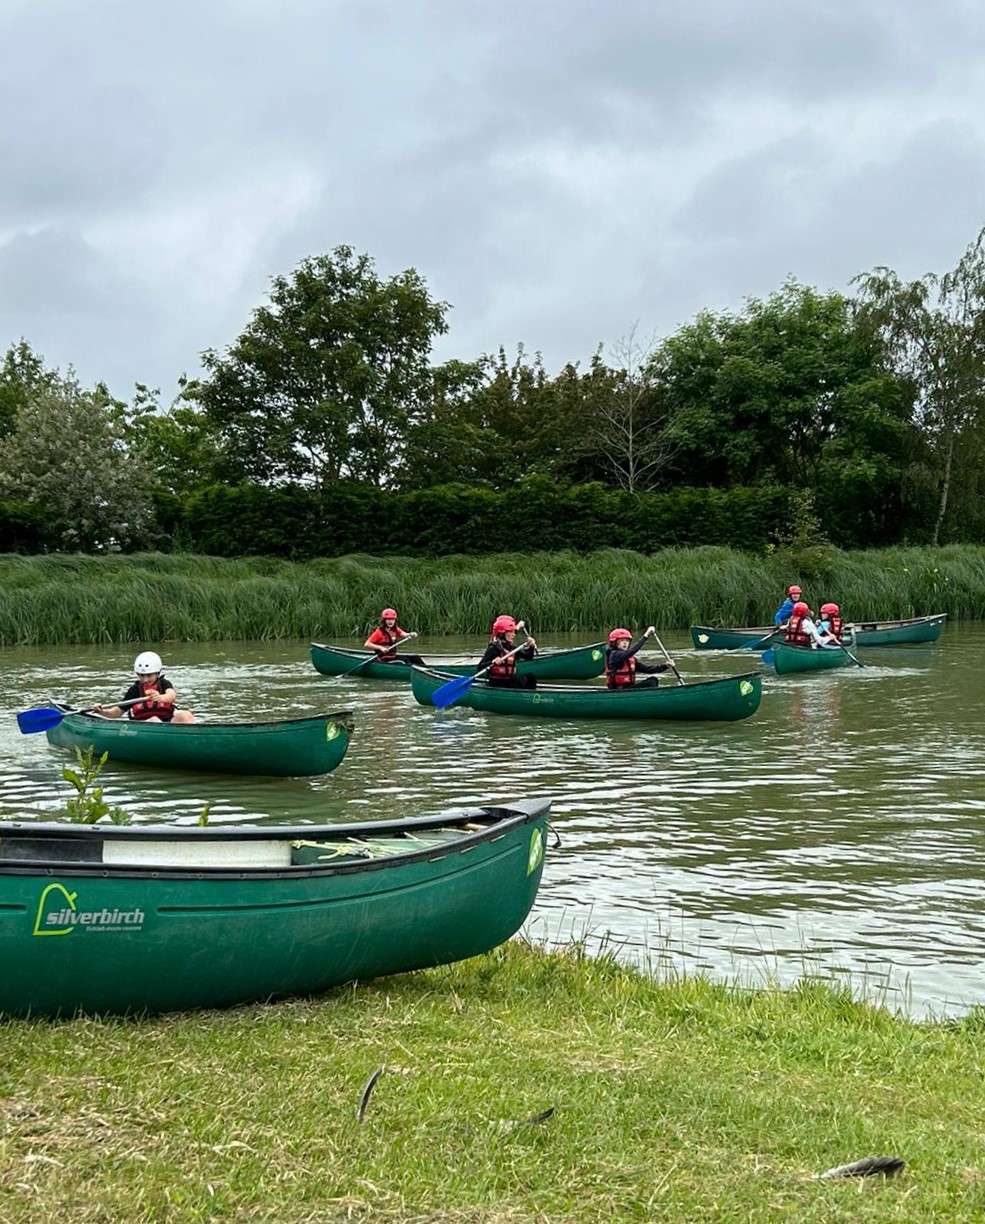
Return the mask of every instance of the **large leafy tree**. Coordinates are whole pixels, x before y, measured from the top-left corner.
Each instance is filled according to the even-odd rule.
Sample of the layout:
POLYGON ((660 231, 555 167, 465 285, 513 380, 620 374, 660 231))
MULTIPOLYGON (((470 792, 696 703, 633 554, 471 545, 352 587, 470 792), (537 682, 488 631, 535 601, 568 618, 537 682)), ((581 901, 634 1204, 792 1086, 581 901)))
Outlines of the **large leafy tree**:
POLYGON ((14 428, 0 443, 0 497, 9 497, 32 508, 44 523, 49 547, 87 551, 114 543, 127 547, 144 542, 152 524, 145 474, 131 460, 124 441, 125 423, 120 407, 101 386, 91 391, 83 390, 71 370, 67 375, 53 375, 19 407, 14 428))
POLYGON ((882 422, 888 437, 908 421, 911 407, 900 381, 884 368, 879 336, 853 316, 851 303, 838 293, 823 293, 791 281, 764 301, 751 299, 740 314, 706 312, 656 348, 652 373, 672 414, 671 431, 680 447, 674 465, 676 478, 695 484, 734 485, 771 482, 812 486, 832 441, 873 435, 872 418, 882 422))
POLYGON ((943 275, 928 274, 916 281, 903 282, 894 271, 882 266, 855 279, 859 289, 860 316, 880 330, 891 365, 914 389, 918 419, 932 447, 938 498, 931 540, 938 543, 944 526, 961 442, 973 456, 976 468, 981 464, 981 426, 985 404, 985 228, 963 253, 954 270, 943 275))
POLYGON ((430 400, 432 385, 430 354, 435 337, 445 332, 447 304, 432 299, 423 278, 412 268, 388 279, 380 279, 370 258, 341 245, 330 254, 303 260, 290 276, 273 278, 269 304, 256 309, 245 331, 223 355, 209 349, 202 357, 208 376, 196 392, 206 414, 243 476, 265 482, 308 480, 320 485, 345 477, 386 484, 404 446, 405 437, 430 400))
POLYGON ((128 446, 140 464, 152 490, 171 494, 182 500, 201 488, 235 477, 235 471, 227 462, 216 427, 196 403, 197 385, 182 377, 179 381, 179 392, 168 406, 161 406, 159 392, 138 383, 133 403, 126 409, 126 438, 128 446))

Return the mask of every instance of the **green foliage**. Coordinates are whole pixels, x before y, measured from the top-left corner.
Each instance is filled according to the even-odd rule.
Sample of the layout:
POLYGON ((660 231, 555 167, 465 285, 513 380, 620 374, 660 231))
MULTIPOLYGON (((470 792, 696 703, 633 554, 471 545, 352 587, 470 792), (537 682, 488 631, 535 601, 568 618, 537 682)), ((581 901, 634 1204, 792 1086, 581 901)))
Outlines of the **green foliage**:
POLYGON ((45 539, 45 524, 41 510, 24 502, 13 501, 0 496, 0 552, 14 552, 33 553, 42 551, 45 539))
POLYGON ((815 595, 838 602, 852 620, 871 620, 945 612, 957 618, 985 619, 985 546, 951 545, 940 549, 914 548, 844 552, 828 545, 747 553, 720 547, 670 547, 647 554, 616 548, 597 548, 590 552, 521 553, 515 550, 479 556, 449 556, 438 559, 357 555, 297 562, 265 558, 224 559, 189 555, 0 556, 0 645, 168 641, 293 640, 364 640, 386 604, 398 607, 402 623, 424 634, 486 635, 492 615, 513 608, 540 634, 577 631, 592 635, 621 622, 680 629, 695 624, 767 624, 789 582, 799 581, 815 595))
POLYGON ((268 306, 258 307, 245 331, 223 357, 211 349, 202 356, 209 377, 194 391, 212 425, 244 476, 262 481, 310 479, 322 485, 348 476, 378 486, 392 473, 408 427, 417 420, 430 398, 433 374, 428 361, 434 337, 445 332, 447 304, 431 300, 425 281, 411 268, 385 281, 377 277, 372 259, 341 245, 330 254, 303 260, 289 277, 274 277, 268 306))
POLYGON ((543 477, 530 477, 500 492, 461 484, 398 494, 351 482, 339 482, 320 491, 293 486, 271 489, 256 485, 216 486, 190 497, 178 529, 190 551, 226 556, 266 553, 293 558, 384 552, 420 556, 490 553, 502 549, 506 538, 515 538, 523 552, 574 549, 584 551, 611 546, 648 552, 668 545, 710 543, 751 550, 762 549, 790 519, 790 491, 776 488, 718 490, 680 488, 668 493, 638 494, 607 490, 599 484, 557 485, 543 477))
POLYGON ((108 758, 108 753, 104 752, 96 761, 91 744, 84 752, 77 745, 74 750, 77 768, 66 766, 62 768, 62 778, 73 786, 77 794, 67 801, 65 811, 67 820, 76 823, 94 824, 106 817, 115 825, 131 824, 131 817, 121 808, 110 804, 104 799, 102 786, 94 786, 108 758))
POLYGON ((959 443, 964 436, 973 435, 985 420, 985 232, 983 228, 964 253, 955 268, 945 275, 928 274, 916 281, 904 283, 893 270, 882 267, 856 278, 860 293, 859 317, 878 332, 885 347, 887 363, 911 385, 917 404, 918 417, 933 454, 938 493, 937 511, 930 539, 936 545, 944 530, 959 443))
POLYGON ((45 384, 34 390, 18 410, 15 428, 0 441, 0 496, 24 503, 44 526, 45 545, 51 548, 93 550, 113 544, 125 548, 147 542, 150 531, 150 504, 144 475, 131 461, 124 444, 125 423, 120 404, 111 400, 103 387, 84 392, 73 374, 46 379, 45 384))
POLYGON ((0 372, 0 440, 14 431, 20 410, 39 392, 50 389, 58 375, 45 369, 43 359, 33 351, 24 339, 10 346, 4 356, 0 372))

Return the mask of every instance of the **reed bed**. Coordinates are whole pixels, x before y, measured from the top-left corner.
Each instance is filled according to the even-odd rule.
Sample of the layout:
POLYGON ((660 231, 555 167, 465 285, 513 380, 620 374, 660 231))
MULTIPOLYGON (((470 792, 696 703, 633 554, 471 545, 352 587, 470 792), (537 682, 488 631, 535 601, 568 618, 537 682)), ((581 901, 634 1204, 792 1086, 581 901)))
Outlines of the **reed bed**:
POLYGON ((598 632, 616 625, 681 629, 693 624, 748 625, 768 623, 788 584, 799 581, 813 607, 828 599, 839 602, 848 619, 883 619, 945 612, 957 619, 985 619, 985 546, 953 545, 938 549, 912 548, 846 552, 822 545, 795 553, 747 554, 719 547, 675 548, 648 555, 610 548, 582 556, 571 552, 447 557, 435 560, 357 555, 295 563, 266 557, 226 559, 182 554, 0 556, 0 641, 1 645, 284 639, 363 639, 385 605, 398 607, 403 625, 429 635, 484 635, 496 613, 507 611, 524 618, 536 633, 598 632))
POLYGON ((314 1224, 329 1221, 700 1221, 953 1222, 981 1220, 985 1179, 981 1143, 982 1017, 917 1024, 857 1000, 845 989, 808 981, 791 990, 748 990, 695 978, 660 980, 572 949, 546 954, 513 941, 493 953, 451 967, 338 989, 318 999, 146 1020, 8 1021, 2 1025, 5 1054, 0 1080, 0 1209, 5 1224, 165 1224, 314 1224), (830 1167, 878 1156, 899 1156, 907 1165, 896 1178, 817 1180, 830 1167), (364 1088, 382 1066, 371 1095, 364 1088))

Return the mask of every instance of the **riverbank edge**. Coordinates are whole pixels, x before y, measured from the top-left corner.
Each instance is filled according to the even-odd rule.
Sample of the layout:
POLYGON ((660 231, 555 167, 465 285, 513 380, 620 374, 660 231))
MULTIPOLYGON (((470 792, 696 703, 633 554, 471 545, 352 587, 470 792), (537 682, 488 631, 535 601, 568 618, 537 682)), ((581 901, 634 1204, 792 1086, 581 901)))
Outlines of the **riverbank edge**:
POLYGON ((797 582, 815 607, 828 600, 839 603, 847 620, 877 620, 945 613, 953 619, 985 619, 985 546, 954 545, 941 548, 901 548, 850 553, 824 546, 759 556, 716 547, 677 548, 646 555, 606 548, 584 556, 568 553, 523 555, 519 550, 478 557, 450 556, 436 560, 357 556, 297 563, 262 557, 227 559, 180 554, 0 556, 0 645, 40 645, 277 640, 362 641, 386 606, 397 607, 403 626, 429 636, 487 636, 492 617, 506 611, 524 619, 537 634, 595 633, 616 625, 684 629, 691 625, 768 625, 789 584, 797 582))
POLYGON ((682 976, 659 979, 574 947, 548 952, 515 939, 492 953, 454 966, 352 986, 309 1000, 140 1020, 8 1021, 1 1024, 7 1054, 0 1075, 0 1207, 6 1224, 51 1221, 150 1221, 481 1220, 979 1220, 985 1200, 985 1165, 980 1154, 983 1014, 947 1021, 913 1021, 853 997, 846 989, 808 979, 789 989, 753 989, 682 976), (892 1154, 908 1162, 897 1179, 813 1180, 823 1170, 858 1159, 892 1154))

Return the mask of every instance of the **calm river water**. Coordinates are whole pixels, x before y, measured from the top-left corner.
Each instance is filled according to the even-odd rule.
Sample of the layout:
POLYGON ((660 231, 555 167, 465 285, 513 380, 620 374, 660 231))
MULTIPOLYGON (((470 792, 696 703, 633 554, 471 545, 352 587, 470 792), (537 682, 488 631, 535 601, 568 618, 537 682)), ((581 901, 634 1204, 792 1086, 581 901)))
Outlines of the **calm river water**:
MULTIPOLYGON (((843 977, 890 1007, 939 1014, 985 1001, 985 624, 949 625, 938 645, 858 652, 865 667, 778 679, 752 654, 692 652, 682 633, 663 636, 687 680, 763 669, 763 703, 754 717, 736 724, 664 724, 542 721, 418 707, 403 684, 321 677, 310 665, 306 643, 167 645, 165 665, 182 699, 204 718, 251 718, 353 709, 357 725, 347 758, 334 774, 311 780, 248 780, 107 766, 103 776, 106 798, 145 819, 195 818, 206 801, 213 820, 297 819, 324 822, 423 814, 466 802, 550 794, 560 845, 549 854, 542 889, 527 930, 547 945, 579 938, 647 967, 696 971, 751 982, 815 974, 843 977)), ((8 816, 51 813, 70 793, 59 773, 67 758, 41 735, 21 736, 14 720, 15 711, 56 698, 81 704, 110 699, 127 687, 134 648, 86 647, 0 650, 0 808, 8 816)), ((459 650, 477 643, 423 640, 420 652, 459 650)))

